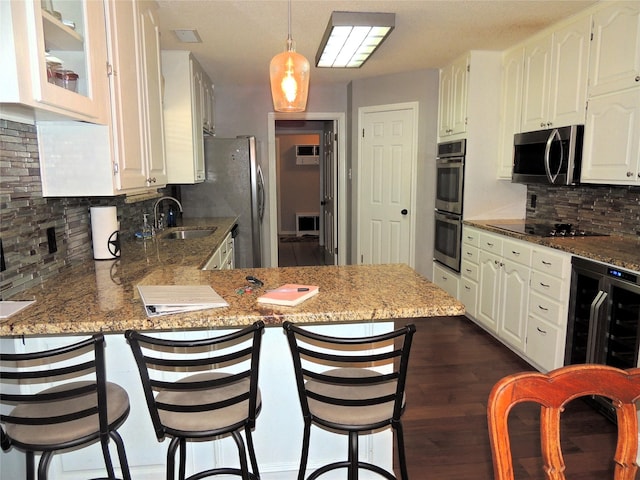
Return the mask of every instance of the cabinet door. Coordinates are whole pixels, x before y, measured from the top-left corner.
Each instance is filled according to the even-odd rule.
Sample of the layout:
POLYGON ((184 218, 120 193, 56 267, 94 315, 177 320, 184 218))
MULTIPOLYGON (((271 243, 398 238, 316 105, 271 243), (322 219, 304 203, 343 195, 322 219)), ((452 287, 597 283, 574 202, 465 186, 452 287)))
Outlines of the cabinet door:
POLYGON ((450 65, 440 71, 439 102, 439 125, 438 134, 441 138, 450 135, 450 118, 451 114, 450 112, 453 82, 452 77, 452 69, 450 65))
POLYGON ((198 63, 192 57, 190 63, 193 74, 192 79, 192 98, 191 102, 192 108, 192 132, 194 156, 193 161, 193 176, 196 181, 204 181, 204 145, 203 141, 204 89, 204 73, 198 63))
POLYGON ((624 89, 640 84, 640 5, 636 2, 615 3, 593 14, 593 39, 591 49, 589 72, 589 96, 599 95, 624 89))
POLYGON ((585 130, 581 177, 581 181, 585 183, 601 183, 625 185, 640 185, 640 87, 611 94, 596 97, 589 100, 585 130))
POLYGON ((466 132, 467 116, 467 88, 469 61, 467 55, 452 65, 452 82, 450 116, 450 134, 457 134, 466 132))
POLYGON ((41 6, 46 3, 38 0, 4 2, 2 14, 3 28, 12 29, 3 23, 11 20, 13 32, 13 45, 3 41, 2 56, 8 55, 10 70, 3 73, 19 80, 0 87, 0 101, 26 104, 41 109, 62 114, 70 118, 103 124, 108 123, 108 89, 106 66, 107 61, 104 7, 102 2, 79 0, 54 3, 55 11, 62 16, 62 21, 41 6), (47 69, 46 55, 59 60, 60 68, 72 71, 78 75, 75 91, 55 84, 55 78, 47 69), (64 25, 63 20, 75 23, 75 28, 64 25))
POLYGON ((549 100, 547 128, 553 128, 584 123, 586 107, 591 21, 589 15, 553 33, 552 67, 550 73, 549 100))
POLYGON ((137 46, 136 33, 138 31, 137 4, 133 2, 108 2, 107 20, 109 39, 109 55, 113 70, 110 75, 111 91, 113 150, 117 189, 124 190, 146 186, 146 173, 144 147, 145 130, 142 121, 142 106, 139 99, 142 94, 142 81, 141 74, 135 66, 139 64, 141 52, 137 46))
POLYGON ((502 99, 501 112, 498 178, 511 178, 513 162, 513 156, 514 134, 521 132, 522 93, 524 61, 524 48, 520 47, 504 55, 502 67, 502 99))
POLYGON ((524 72, 522 114, 522 132, 539 130, 546 128, 548 113, 548 97, 552 50, 550 36, 543 36, 525 46, 524 59, 524 72))
POLYGON ((501 300, 498 329, 498 334, 500 338, 521 352, 524 352, 526 335, 526 323, 528 311, 528 305, 530 270, 528 266, 505 260, 503 263, 501 285, 501 300))
POLYGON ((480 290, 478 298, 477 320, 489 330, 493 332, 497 332, 497 322, 500 304, 499 300, 501 295, 500 288, 501 257, 485 251, 480 251, 480 290))
POLYGON ((146 185, 153 187, 163 187, 167 182, 167 178, 164 141, 164 130, 162 104, 162 79, 158 22, 156 16, 156 12, 151 2, 139 2, 138 19, 139 23, 142 55, 143 95, 145 108, 143 118, 146 143, 146 185))

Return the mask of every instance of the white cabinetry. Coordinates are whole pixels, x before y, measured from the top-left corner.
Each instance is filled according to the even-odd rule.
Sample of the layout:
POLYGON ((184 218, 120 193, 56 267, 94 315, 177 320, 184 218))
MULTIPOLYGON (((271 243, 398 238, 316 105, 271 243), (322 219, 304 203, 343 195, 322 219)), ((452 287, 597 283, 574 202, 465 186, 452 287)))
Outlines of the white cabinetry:
POLYGON ((584 16, 563 27, 555 30, 551 34, 547 33, 537 36, 525 45, 524 60, 524 74, 522 116, 522 131, 530 131, 584 123, 586 105, 587 73, 589 54, 591 24, 589 16, 584 16))
POLYGON ((222 270, 235 268, 234 253, 234 239, 231 233, 228 233, 222 243, 206 262, 202 269, 205 270, 222 270))
POLYGON ((467 85, 469 62, 469 56, 465 55, 440 71, 439 123, 439 137, 444 137, 464 133, 467 125, 467 85))
POLYGON ((531 288, 529 295, 529 306, 527 324, 527 341, 525 349, 525 356, 535 365, 543 370, 547 371, 563 366, 570 284, 571 264, 571 255, 542 247, 535 247, 532 256, 531 288))
POLYGON ((477 321, 518 352, 523 353, 525 348, 526 328, 529 288, 531 253, 531 246, 525 242, 504 238, 502 236, 481 232, 479 246, 479 288, 477 321))
POLYGON ((499 152, 498 178, 506 178, 510 179, 512 174, 513 154, 514 134, 521 132, 522 95, 524 60, 524 47, 521 46, 505 53, 502 60, 502 91, 501 106, 499 152))
POLYGON ((433 273, 434 283, 444 290, 450 295, 455 298, 458 298, 458 290, 459 278, 455 273, 439 264, 434 262, 433 267, 433 273))
POLYGON ((459 299, 465 306, 465 310, 467 315, 474 319, 477 317, 478 290, 479 274, 479 231, 469 227, 463 226, 461 257, 461 276, 459 292, 459 299))
POLYGON ((103 2, 80 0, 55 3, 55 10, 62 15, 62 20, 75 23, 75 28, 68 27, 54 15, 40 6, 45 3, 38 0, 0 1, 0 69, 2 73, 0 80, 0 102, 23 104, 35 109, 37 118, 47 118, 47 114, 91 122, 107 124, 108 115, 108 87, 106 75, 106 41, 103 2), (71 70, 78 75, 77 92, 54 84, 52 75, 48 74, 45 52, 59 60, 63 69, 71 70))
POLYGON ((640 185, 640 5, 632 2, 613 3, 594 13, 594 35, 589 69, 590 75, 589 97, 585 130, 581 179, 582 183, 600 183, 624 185, 640 185))
POLYGON ((204 151, 204 134, 214 134, 215 123, 213 113, 213 84, 190 51, 162 51, 162 66, 165 83, 164 113, 167 156, 168 183, 181 184, 201 183, 205 178, 204 151))
POLYGON ((126 193, 137 193, 152 188, 159 188, 166 185, 166 175, 163 127, 158 25, 155 16, 156 4, 151 2, 134 1, 130 2, 108 2, 106 11, 111 67, 111 120, 109 126, 77 122, 41 122, 37 124, 43 196, 109 196, 126 193))

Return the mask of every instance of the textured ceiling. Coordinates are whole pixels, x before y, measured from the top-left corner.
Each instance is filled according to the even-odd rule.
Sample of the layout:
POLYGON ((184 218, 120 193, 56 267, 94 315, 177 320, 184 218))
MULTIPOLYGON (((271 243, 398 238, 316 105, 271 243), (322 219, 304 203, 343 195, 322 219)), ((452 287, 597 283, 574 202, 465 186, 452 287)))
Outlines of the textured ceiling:
MULTIPOLYGON (((299 53, 305 55, 312 65, 311 82, 347 84, 351 80, 428 68, 439 68, 468 50, 502 50, 540 30, 593 4, 595 0, 444 0, 378 0, 356 1, 320 0, 292 0, 292 35, 299 53), (313 66, 316 51, 332 11, 396 12, 396 27, 389 37, 361 69, 318 69, 313 66)), ((216 85, 251 85, 268 83, 268 70, 270 59, 285 48, 287 33, 288 2, 284 0, 158 0, 162 49, 190 49, 216 85), (203 41, 200 45, 179 43, 172 29, 196 28, 203 41)))

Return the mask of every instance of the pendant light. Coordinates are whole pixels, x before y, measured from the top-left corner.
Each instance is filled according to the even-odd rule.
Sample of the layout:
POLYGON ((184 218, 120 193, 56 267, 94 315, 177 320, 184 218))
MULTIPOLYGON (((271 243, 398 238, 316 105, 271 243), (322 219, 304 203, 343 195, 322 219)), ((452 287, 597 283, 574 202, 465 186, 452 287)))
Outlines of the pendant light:
POLYGON ((278 112, 300 112, 305 111, 307 102, 309 82, 310 64, 303 55, 296 53, 291 34, 291 0, 289 0, 288 9, 288 34, 285 51, 273 57, 270 63, 270 81, 274 110, 278 112))

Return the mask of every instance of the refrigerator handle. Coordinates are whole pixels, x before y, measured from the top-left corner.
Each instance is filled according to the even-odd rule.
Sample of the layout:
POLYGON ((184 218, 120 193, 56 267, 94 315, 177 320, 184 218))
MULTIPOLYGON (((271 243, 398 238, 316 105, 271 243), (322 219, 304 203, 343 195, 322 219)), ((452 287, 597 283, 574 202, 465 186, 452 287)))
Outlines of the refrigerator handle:
POLYGON ((598 344, 598 340, 597 336, 601 330, 599 325, 600 317, 600 310, 608 295, 605 291, 600 290, 592 302, 590 307, 589 330, 588 334, 587 357, 587 362, 592 363, 598 363, 598 359, 595 358, 598 344))
POLYGON ((264 179, 262 170, 260 164, 257 167, 257 176, 258 204, 258 216, 261 223, 264 215, 265 205, 265 198, 264 179))

